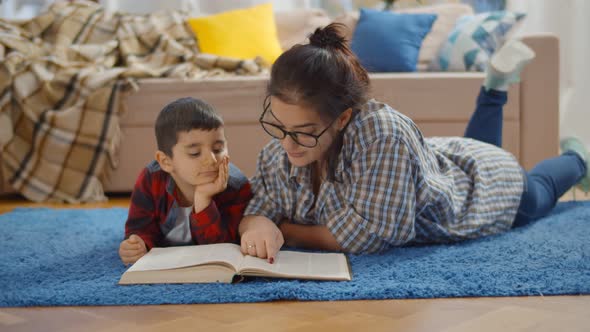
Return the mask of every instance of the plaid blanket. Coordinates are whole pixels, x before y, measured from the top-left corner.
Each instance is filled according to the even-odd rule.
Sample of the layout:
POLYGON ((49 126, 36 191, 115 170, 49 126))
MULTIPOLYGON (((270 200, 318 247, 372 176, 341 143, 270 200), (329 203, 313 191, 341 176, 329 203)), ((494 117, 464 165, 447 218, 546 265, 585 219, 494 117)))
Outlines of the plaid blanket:
POLYGON ((31 20, 19 22, 0 20, 0 155, 3 173, 12 187, 30 200, 43 201, 88 202, 106 200, 101 183, 117 165, 117 148, 121 140, 119 118, 123 110, 122 97, 136 89, 135 79, 147 77, 168 77, 195 79, 223 75, 253 75, 267 72, 261 58, 243 61, 199 53, 195 36, 185 24, 186 15, 182 12, 165 12, 146 15, 134 15, 106 12, 100 5, 90 2, 56 2, 43 13, 31 20))

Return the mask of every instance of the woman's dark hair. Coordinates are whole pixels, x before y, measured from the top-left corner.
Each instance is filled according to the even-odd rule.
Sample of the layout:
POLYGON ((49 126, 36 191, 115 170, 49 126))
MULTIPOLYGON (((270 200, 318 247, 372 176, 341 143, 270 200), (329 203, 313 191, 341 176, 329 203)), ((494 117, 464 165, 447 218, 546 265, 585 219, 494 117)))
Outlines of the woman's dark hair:
POLYGON ((223 121, 220 116, 216 113, 212 106, 202 100, 189 97, 185 97, 176 100, 166 105, 160 112, 156 120, 155 127, 155 132, 158 149, 171 157, 173 156, 172 151, 178 140, 178 134, 181 132, 187 132, 196 129, 208 131, 217 129, 223 126, 223 121))
MULTIPOLYGON (((369 80, 367 72, 347 45, 341 29, 346 29, 345 24, 333 23, 323 28, 318 28, 309 37, 309 44, 302 44, 296 45, 281 55, 272 66, 270 79, 267 89, 267 95, 275 97, 286 103, 314 109, 319 113, 322 118, 330 121, 335 119, 350 107, 355 114, 367 100, 369 85, 369 80)), ((338 156, 342 148, 344 130, 342 130, 329 148, 327 156, 327 173, 329 181, 333 181, 338 156)))

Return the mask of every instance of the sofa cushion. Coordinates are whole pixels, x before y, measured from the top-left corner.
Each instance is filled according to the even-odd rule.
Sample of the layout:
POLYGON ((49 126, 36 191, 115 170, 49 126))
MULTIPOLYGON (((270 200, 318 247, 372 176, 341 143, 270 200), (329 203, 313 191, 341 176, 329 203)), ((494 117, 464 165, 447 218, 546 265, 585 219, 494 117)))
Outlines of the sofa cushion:
POLYGON ((345 25, 347 28, 345 32, 346 33, 344 37, 348 42, 352 41, 352 39, 359 17, 360 13, 357 11, 353 11, 355 12, 347 12, 343 14, 336 17, 333 21, 335 23, 339 23, 345 25))
MULTIPOLYGON (((395 13, 418 14, 436 14, 437 18, 430 31, 423 40, 420 50, 418 59, 417 70, 422 71, 427 70, 431 62, 434 61, 440 49, 459 18, 465 15, 473 15, 473 10, 470 5, 456 3, 458 4, 443 4, 428 6, 423 6, 408 8, 396 9, 395 13)), ((335 21, 346 25, 349 27, 348 31, 347 40, 351 40, 355 28, 359 17, 359 12, 351 12, 335 18, 335 21)))
POLYGON ((503 44, 509 31, 513 28, 515 24, 524 18, 526 14, 503 11, 496 11, 474 15, 465 16, 460 19, 440 50, 436 60, 432 62, 431 66, 432 70, 439 71, 484 71, 491 56, 497 48, 503 44))
POLYGON ((332 20, 326 13, 326 12, 320 9, 298 9, 296 10, 275 13, 275 18, 279 40, 282 49, 285 51, 289 49, 296 44, 303 44, 308 42, 307 37, 318 28, 326 26, 330 24, 332 20))
POLYGON ((271 2, 249 8, 228 11, 213 15, 203 17, 189 18, 188 23, 197 38, 201 52, 243 59, 249 59, 260 56, 271 65, 282 52, 278 39, 274 15, 271 2))
POLYGON ((431 62, 435 60, 438 53, 441 48, 460 17, 473 14, 473 10, 470 5, 456 3, 458 4, 442 4, 438 5, 409 8, 396 10, 397 13, 425 13, 436 14, 437 18, 430 31, 424 39, 420 50, 418 62, 419 70, 427 70, 431 62))
POLYGON ((391 12, 366 9, 361 9, 360 17, 353 36, 351 46, 354 53, 358 56, 361 63, 368 71, 379 72, 409 72, 416 71, 418 56, 423 39, 430 30, 437 16, 432 14, 399 14, 391 12))

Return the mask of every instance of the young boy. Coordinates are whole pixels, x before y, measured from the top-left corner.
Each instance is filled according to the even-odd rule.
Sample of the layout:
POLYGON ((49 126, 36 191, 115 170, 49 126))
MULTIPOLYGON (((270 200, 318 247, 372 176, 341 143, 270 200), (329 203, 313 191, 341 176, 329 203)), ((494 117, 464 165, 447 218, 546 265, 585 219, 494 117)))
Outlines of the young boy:
POLYGON ((244 211, 252 195, 249 180, 229 160, 222 120, 208 103, 192 98, 181 98, 164 107, 156 119, 155 130, 158 150, 153 161, 141 172, 137 180, 132 194, 128 217, 125 227, 125 240, 120 243, 119 254, 122 261, 127 264, 135 262, 155 246, 167 246, 229 242, 238 242, 238 226, 244 211))

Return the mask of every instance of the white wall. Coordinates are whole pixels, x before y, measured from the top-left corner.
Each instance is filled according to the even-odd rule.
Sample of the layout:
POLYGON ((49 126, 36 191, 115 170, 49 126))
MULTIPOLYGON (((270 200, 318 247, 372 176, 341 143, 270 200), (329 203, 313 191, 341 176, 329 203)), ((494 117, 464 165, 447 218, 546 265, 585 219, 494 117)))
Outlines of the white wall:
MULTIPOLYGON (((141 0, 141 5, 138 7, 138 0, 100 0, 108 10, 117 10, 135 13, 145 13, 167 9, 183 9, 188 10, 196 14, 212 14, 228 10, 239 8, 244 8, 263 3, 266 3, 270 0, 226 0, 222 1, 200 0, 141 0)), ((275 11, 284 11, 296 8, 309 8, 314 0, 273 0, 273 7, 275 11)))
MULTIPOLYGON (((217 1, 209 0, 98 0, 109 11, 121 11, 133 13, 143 14, 161 10, 183 9, 196 14, 212 14, 227 10, 239 8, 244 8, 263 3, 267 3, 270 0, 221 0, 217 1)), ((27 19, 33 17, 44 7, 48 4, 57 0, 0 0, 0 17, 15 19, 27 19)), ((300 8, 307 8, 319 6, 319 0, 272 0, 274 11, 285 11, 300 8)))
POLYGON ((130 13, 143 14, 149 13, 161 10, 172 10, 176 9, 193 10, 198 10, 198 0, 100 0, 100 1, 108 11, 121 11, 130 13))
POLYGON ((509 0, 508 5, 509 9, 526 12, 527 16, 519 30, 518 35, 546 32, 555 33, 560 39, 560 136, 564 137, 573 135, 582 139, 590 150, 590 27, 590 0, 509 0))

